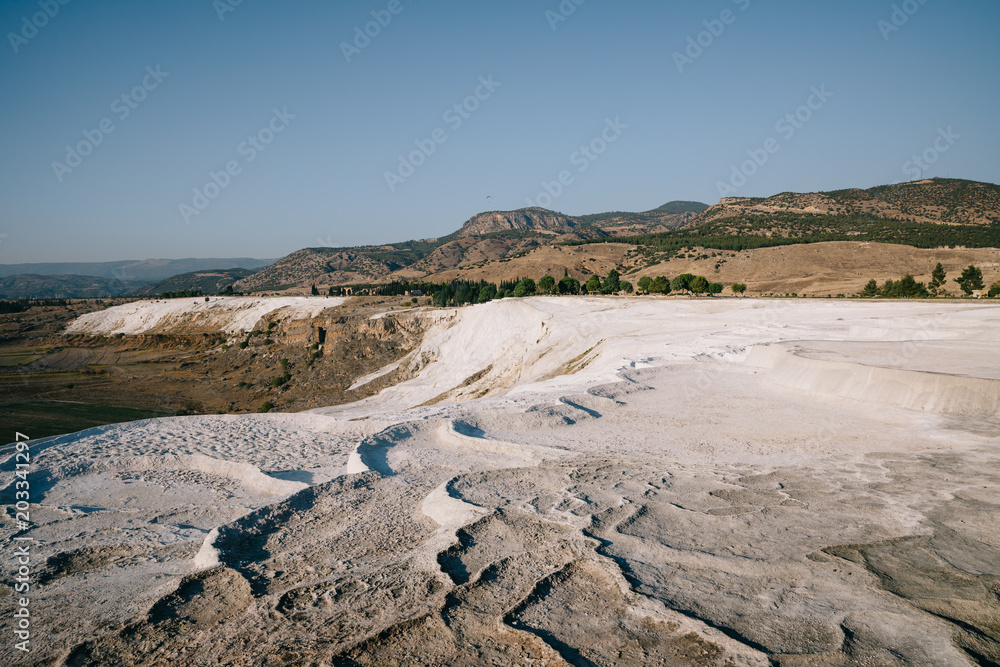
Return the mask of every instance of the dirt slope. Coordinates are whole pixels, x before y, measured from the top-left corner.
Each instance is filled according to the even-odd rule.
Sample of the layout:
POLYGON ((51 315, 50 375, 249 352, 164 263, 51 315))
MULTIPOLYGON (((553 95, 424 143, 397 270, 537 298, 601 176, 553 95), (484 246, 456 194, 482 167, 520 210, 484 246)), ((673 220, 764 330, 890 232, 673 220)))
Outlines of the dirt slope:
POLYGON ((567 270, 570 276, 584 280, 594 273, 606 275, 608 271, 623 263, 633 246, 622 244, 596 244, 584 246, 540 246, 522 256, 489 261, 472 267, 446 270, 433 273, 424 279, 435 282, 443 282, 455 279, 496 282, 512 280, 525 277, 536 279, 547 274, 559 279, 567 270))
POLYGON ((749 250, 736 252, 695 249, 686 257, 645 266, 641 255, 635 246, 623 244, 598 244, 579 246, 542 246, 516 258, 486 262, 478 266, 437 272, 426 278, 432 281, 444 281, 456 279, 498 282, 523 277, 539 278, 546 273, 560 279, 566 269, 572 277, 583 280, 595 273, 604 276, 615 267, 634 286, 642 276, 674 276, 691 273, 728 285, 740 281, 748 285, 748 294, 780 294, 793 293, 817 296, 858 293, 872 277, 881 283, 911 273, 920 281, 927 282, 936 263, 941 262, 947 272, 949 281, 947 289, 953 295, 961 292, 953 281, 967 265, 973 264, 981 268, 987 286, 1000 279, 1000 249, 922 249, 893 244, 829 242, 749 250))

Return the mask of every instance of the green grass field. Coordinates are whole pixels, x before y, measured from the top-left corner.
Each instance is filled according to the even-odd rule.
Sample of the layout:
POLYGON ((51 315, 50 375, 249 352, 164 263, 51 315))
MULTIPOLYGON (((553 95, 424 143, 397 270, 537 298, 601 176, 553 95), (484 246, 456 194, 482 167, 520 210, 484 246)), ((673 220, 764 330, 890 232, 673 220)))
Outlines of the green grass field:
POLYGON ((69 402, 45 401, 27 401, 0 405, 0 443, 5 444, 15 441, 15 433, 19 432, 34 440, 54 435, 70 433, 97 426, 172 415, 172 413, 125 407, 69 402))
POLYGON ((42 353, 34 353, 30 354, 0 354, 0 366, 12 367, 26 364, 36 360, 44 356, 42 353))

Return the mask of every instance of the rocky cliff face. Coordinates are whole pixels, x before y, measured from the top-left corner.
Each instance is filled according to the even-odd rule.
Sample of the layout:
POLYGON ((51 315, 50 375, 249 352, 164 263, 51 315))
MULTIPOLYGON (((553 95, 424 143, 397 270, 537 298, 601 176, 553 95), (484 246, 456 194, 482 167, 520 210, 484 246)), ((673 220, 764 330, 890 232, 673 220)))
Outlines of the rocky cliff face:
POLYGON ((526 231, 547 232, 552 231, 565 232, 579 225, 576 220, 562 214, 536 207, 504 212, 489 212, 476 215, 464 224, 457 234, 461 237, 481 235, 504 231, 526 231))

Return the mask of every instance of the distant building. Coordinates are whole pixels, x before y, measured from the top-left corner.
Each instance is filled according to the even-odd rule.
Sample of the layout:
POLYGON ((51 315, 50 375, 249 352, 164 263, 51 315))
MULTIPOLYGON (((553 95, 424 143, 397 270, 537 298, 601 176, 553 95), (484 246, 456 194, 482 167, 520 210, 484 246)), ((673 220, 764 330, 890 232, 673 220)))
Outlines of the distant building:
POLYGON ((417 297, 424 296, 424 293, 420 290, 410 290, 405 293, 406 296, 410 296, 417 297))
POLYGON ((974 290, 971 294, 972 297, 977 299, 982 298, 983 298, 984 294, 984 290, 974 290))

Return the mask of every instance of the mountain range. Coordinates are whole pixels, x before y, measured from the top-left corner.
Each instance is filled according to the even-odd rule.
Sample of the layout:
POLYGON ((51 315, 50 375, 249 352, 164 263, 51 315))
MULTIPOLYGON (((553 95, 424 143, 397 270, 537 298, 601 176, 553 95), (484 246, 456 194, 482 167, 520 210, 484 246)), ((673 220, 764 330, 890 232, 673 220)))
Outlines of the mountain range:
MULTIPOLYGON (((673 201, 648 212, 606 212, 576 217, 537 207, 476 214, 450 235, 374 246, 304 248, 275 261, 244 258, 122 261, 101 263, 0 265, 0 298, 77 297, 131 294, 139 297, 197 288, 210 295, 231 284, 243 293, 355 284, 376 284, 394 281, 505 280, 566 272, 580 279, 613 268, 632 276, 657 265, 686 258, 702 260, 753 249, 812 243, 896 244, 916 248, 1000 248, 1000 185, 965 180, 935 178, 899 184, 811 193, 782 193, 766 198, 725 198, 713 206, 691 201, 673 201)), ((873 268, 880 266, 872 246, 867 246, 873 268)), ((734 256, 714 261, 714 273, 734 256)), ((796 264, 796 271, 809 273, 809 266, 796 264)))
POLYGON ((629 234, 664 232, 684 227, 710 207, 703 203, 677 201, 643 213, 613 212, 575 217, 536 207, 510 211, 494 211, 477 214, 467 221, 455 232, 443 237, 376 246, 349 248, 307 248, 291 254, 236 284, 236 289, 243 291, 274 290, 311 283, 330 285, 383 282, 395 279, 417 279, 464 267, 475 267, 527 254, 536 248, 553 244, 613 237, 629 234))
POLYGON ((102 277, 83 275, 59 275, 18 274, 0 277, 0 299, 19 299, 42 298, 54 299, 75 298, 95 298, 125 295, 143 287, 146 283, 124 281, 102 277))
POLYGON ((0 264, 0 277, 18 275, 63 276, 67 275, 88 276, 133 283, 151 283, 189 272, 236 268, 259 269, 273 263, 274 259, 232 258, 186 258, 184 259, 161 259, 127 260, 104 262, 46 263, 0 264))
POLYGON ((50 298, 94 298, 131 295, 138 296, 150 296, 166 292, 200 289, 206 294, 212 294, 274 261, 249 258, 188 258, 184 259, 153 259, 87 263, 37 263, 0 265, 0 299, 50 298))
POLYGON ((950 246, 1000 248, 1000 185, 963 180, 936 178, 894 185, 813 193, 783 193, 767 198, 725 198, 714 206, 679 200, 647 212, 613 212, 575 217, 540 208, 488 212, 475 215, 449 236, 386 245, 349 248, 305 248, 236 283, 236 290, 251 292, 317 285, 372 284, 396 280, 435 281, 458 279, 506 280, 522 275, 537 278, 544 272, 566 272, 583 279, 593 270, 616 268, 624 275, 676 257, 714 257, 721 251, 821 242, 876 242, 927 248, 950 246))

